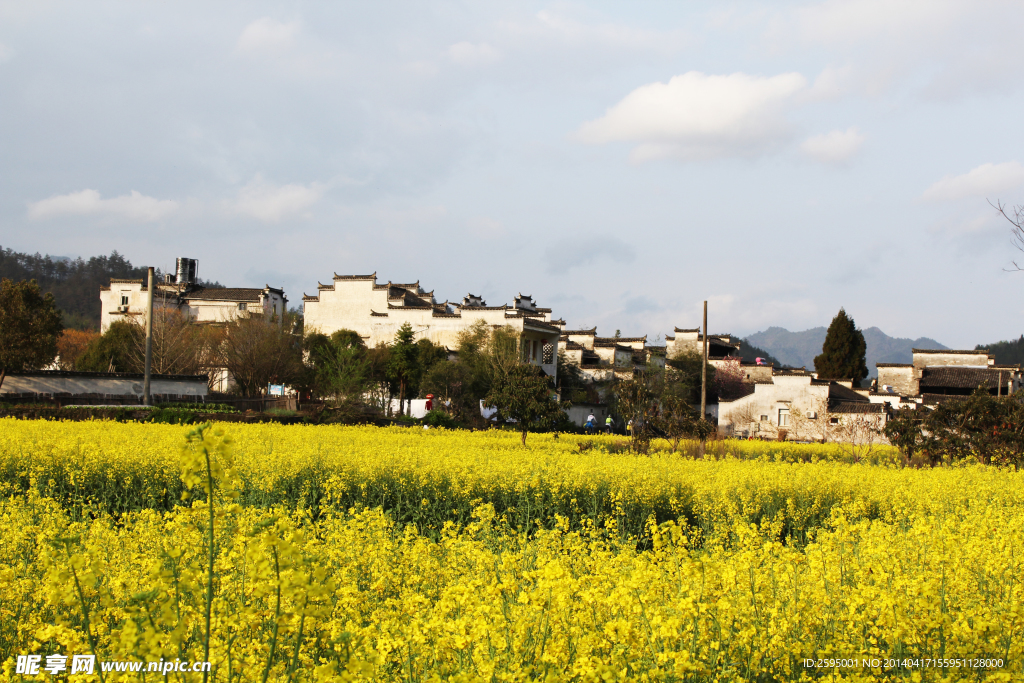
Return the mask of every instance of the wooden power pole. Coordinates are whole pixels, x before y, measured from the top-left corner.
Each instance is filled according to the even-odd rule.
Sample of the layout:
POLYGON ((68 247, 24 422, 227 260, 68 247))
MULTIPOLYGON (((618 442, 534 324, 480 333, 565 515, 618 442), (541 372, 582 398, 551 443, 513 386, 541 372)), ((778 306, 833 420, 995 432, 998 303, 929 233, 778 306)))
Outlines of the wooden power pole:
POLYGON ((144 376, 143 397, 144 405, 151 405, 151 376, 152 354, 153 314, 154 268, 149 266, 147 275, 148 283, 146 314, 145 362, 144 371, 144 376))
POLYGON ((702 336, 703 336, 701 380, 701 410, 700 419, 704 421, 706 414, 706 387, 707 375, 706 371, 708 356, 707 308, 707 300, 704 301, 702 336))

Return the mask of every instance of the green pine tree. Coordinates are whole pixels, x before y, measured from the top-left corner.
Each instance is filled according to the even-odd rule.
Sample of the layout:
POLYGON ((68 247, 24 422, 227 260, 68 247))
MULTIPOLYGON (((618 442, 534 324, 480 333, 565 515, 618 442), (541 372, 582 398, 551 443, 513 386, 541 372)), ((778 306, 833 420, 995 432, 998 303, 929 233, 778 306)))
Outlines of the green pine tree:
POLYGON ((814 365, 820 379, 853 380, 854 386, 859 386, 860 382, 869 375, 865 360, 866 343, 862 332, 856 328, 854 321, 842 307, 829 326, 821 354, 814 358, 814 365))

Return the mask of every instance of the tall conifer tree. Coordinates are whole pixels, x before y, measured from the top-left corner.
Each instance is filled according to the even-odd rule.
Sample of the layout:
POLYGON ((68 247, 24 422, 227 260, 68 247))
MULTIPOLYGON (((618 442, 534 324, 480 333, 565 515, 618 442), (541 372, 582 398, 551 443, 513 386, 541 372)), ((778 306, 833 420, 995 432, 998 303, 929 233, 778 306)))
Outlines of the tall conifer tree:
POLYGON ((866 343, 862 332, 856 328, 854 321, 842 307, 829 326, 821 354, 814 358, 814 365, 820 379, 834 379, 843 380, 852 379, 855 387, 868 375, 865 359, 866 351, 866 343))

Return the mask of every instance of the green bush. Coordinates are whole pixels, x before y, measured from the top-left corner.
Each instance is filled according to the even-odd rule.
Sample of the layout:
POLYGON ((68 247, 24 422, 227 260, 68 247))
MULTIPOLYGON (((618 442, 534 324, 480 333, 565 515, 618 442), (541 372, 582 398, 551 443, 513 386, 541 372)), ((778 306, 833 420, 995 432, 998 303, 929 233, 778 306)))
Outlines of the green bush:
POLYGON ((430 410, 423 419, 423 423, 432 427, 438 428, 453 429, 459 426, 455 419, 446 412, 439 410, 430 410))

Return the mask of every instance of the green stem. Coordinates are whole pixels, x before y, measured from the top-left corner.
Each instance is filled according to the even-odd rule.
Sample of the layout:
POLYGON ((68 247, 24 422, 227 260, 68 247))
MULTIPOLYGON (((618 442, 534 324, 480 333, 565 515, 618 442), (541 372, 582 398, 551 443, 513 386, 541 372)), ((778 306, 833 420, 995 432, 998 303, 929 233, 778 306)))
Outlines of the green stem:
POLYGON ((92 655, 97 662, 97 672, 100 677, 101 683, 105 681, 102 667, 99 663, 95 638, 91 632, 89 613, 82 589, 71 559, 71 552, 65 543, 65 550, 68 557, 70 569, 74 579, 76 589, 83 614, 84 624, 92 655))
POLYGON ((266 683, 275 654, 278 634, 278 629, 280 616, 281 588, 279 560, 276 546, 272 546, 274 558, 276 581, 276 593, 275 618, 273 627, 271 644, 267 662, 263 676, 262 681, 266 683))
MULTIPOLYGON (((208 534, 209 556, 205 612, 205 631, 204 662, 209 662, 209 655, 211 635, 211 624, 213 589, 214 559, 214 509, 212 472, 209 449, 203 446, 206 464, 208 489, 209 527, 208 534)), ((204 666, 203 682, 207 683, 210 670, 204 666)))

